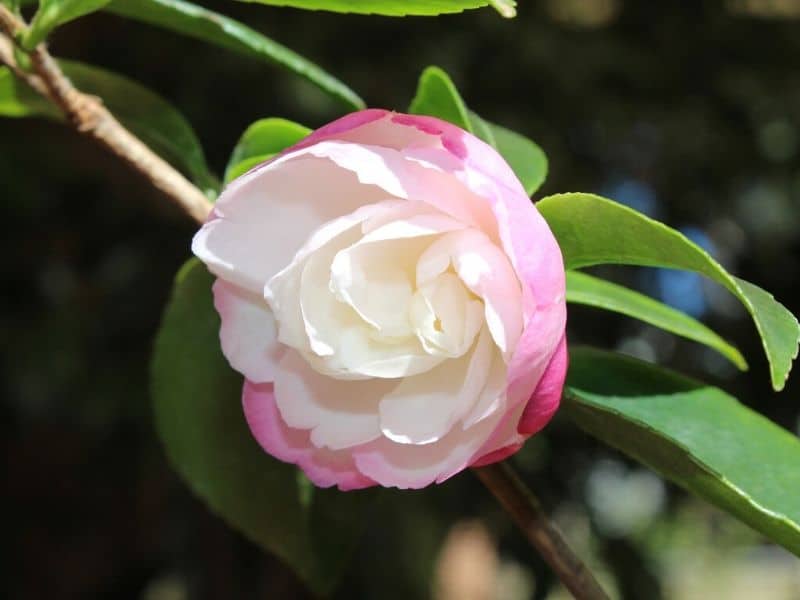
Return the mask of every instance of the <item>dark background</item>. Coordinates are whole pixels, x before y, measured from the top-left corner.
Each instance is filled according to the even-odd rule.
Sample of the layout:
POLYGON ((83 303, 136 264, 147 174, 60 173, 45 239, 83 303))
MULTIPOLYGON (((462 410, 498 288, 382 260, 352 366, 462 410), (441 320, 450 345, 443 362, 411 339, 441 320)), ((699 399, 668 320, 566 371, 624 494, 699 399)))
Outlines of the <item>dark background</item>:
MULTIPOLYGON (((0 125, 0 184, 2 219, 2 406, 5 483, 3 586, 10 598, 148 598, 306 598, 294 575, 230 530, 195 499, 171 470, 153 431, 148 393, 148 357, 174 272, 187 257, 195 225, 120 162, 64 127, 38 120, 1 120, 0 125)), ((396 19, 303 12, 221 1, 202 3, 239 19, 323 65, 375 106, 405 110, 424 66, 437 63, 451 74, 469 104, 484 116, 528 135, 546 149, 551 172, 541 194, 568 191, 601 192, 685 230, 734 272, 768 289, 796 314, 800 306, 796 284, 800 263, 800 2, 785 0, 678 3, 610 0, 522 1, 517 20, 505 21, 488 9, 448 17, 396 19)), ((579 551, 591 558, 607 585, 623 598, 700 598, 709 588, 719 598, 800 598, 800 562, 744 527, 594 442, 562 418, 518 455, 516 464, 545 500, 579 551)), ((282 116, 316 127, 342 113, 340 106, 297 77, 255 60, 102 13, 66 26, 52 38, 52 53, 116 70, 142 82, 178 106, 198 131, 211 165, 220 173, 239 134, 257 117, 282 116)), ((340 587, 337 598, 426 598, 468 598, 448 591, 448 561, 437 559, 450 528, 479 534, 449 537, 448 548, 484 547, 494 563, 491 598, 545 597, 553 581, 470 473, 437 487, 414 493, 388 493, 340 587)), ((711 380, 795 433, 800 428, 797 377, 780 396, 772 392, 759 340, 745 312, 715 287, 665 272, 615 268, 604 272, 701 317, 744 351, 752 371, 740 375, 710 351, 615 315, 576 308, 570 312, 570 339, 620 349, 711 380)))

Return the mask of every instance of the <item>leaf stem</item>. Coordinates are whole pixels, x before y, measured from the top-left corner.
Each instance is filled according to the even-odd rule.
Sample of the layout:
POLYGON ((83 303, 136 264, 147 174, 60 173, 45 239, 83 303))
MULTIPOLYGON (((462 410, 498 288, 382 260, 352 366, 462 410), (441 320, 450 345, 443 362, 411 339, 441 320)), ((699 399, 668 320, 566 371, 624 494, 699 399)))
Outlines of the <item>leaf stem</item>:
POLYGON ((579 600, 608 600, 608 597, 586 565, 581 561, 569 547, 562 534, 545 512, 536 496, 525 485, 507 462, 502 462, 473 469, 475 473, 513 519, 532 545, 556 574, 567 589, 579 600))
POLYGON ((198 222, 203 223, 212 208, 211 203, 200 190, 123 126, 104 106, 101 99, 83 93, 75 88, 46 49, 45 44, 39 44, 29 53, 32 69, 30 73, 17 64, 14 56, 14 43, 27 29, 26 24, 4 5, 0 4, 0 31, 6 35, 0 35, 0 61, 9 67, 12 72, 41 95, 57 106, 77 131, 90 138, 116 155, 149 180, 151 184, 162 192, 198 222))

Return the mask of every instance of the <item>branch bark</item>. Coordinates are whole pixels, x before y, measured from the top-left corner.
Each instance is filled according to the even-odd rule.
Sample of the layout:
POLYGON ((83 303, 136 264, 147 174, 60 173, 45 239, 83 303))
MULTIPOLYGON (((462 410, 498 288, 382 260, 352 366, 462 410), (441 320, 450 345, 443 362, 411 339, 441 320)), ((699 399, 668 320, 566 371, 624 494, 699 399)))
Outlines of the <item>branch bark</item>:
POLYGON ((76 130, 112 152, 148 179, 153 186, 160 190, 199 223, 204 222, 212 207, 211 203, 201 191, 180 173, 131 133, 105 108, 100 99, 83 93, 76 89, 63 73, 44 45, 40 44, 29 54, 33 72, 28 72, 20 67, 14 58, 13 41, 27 26, 6 7, 0 4, 0 28, 7 36, 0 36, 0 61, 8 66, 15 75, 57 106, 76 130))
POLYGON ((475 473, 513 519, 545 561, 553 570, 567 589, 579 600, 608 600, 608 597, 587 567, 568 546, 562 534, 557 527, 548 517, 538 500, 507 463, 502 462, 473 469, 475 473))

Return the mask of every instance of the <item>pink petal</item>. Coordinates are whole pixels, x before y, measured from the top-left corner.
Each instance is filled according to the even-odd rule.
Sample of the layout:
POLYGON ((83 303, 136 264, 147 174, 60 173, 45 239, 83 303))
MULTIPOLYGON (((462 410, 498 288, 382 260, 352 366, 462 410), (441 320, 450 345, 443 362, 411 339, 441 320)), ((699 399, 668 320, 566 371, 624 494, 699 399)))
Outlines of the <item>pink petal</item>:
POLYGON ((357 468, 368 477, 376 481, 379 485, 404 489, 417 489, 425 487, 435 482, 440 483, 466 468, 475 454, 480 449, 496 426, 502 414, 497 413, 465 431, 458 427, 453 427, 448 434, 435 443, 424 445, 398 444, 384 437, 354 449, 353 454, 357 468))
POLYGON ((283 461, 298 465, 315 485, 322 487, 330 487, 336 484, 342 491, 371 487, 375 482, 358 471, 349 452, 320 449, 313 446, 308 432, 288 427, 282 419, 277 409, 272 384, 255 384, 246 380, 243 389, 243 406, 246 419, 253 435, 266 452, 283 461))
POLYGON ((559 405, 568 364, 566 336, 562 336, 558 346, 535 390, 527 403, 518 405, 511 411, 506 413, 501 422, 484 445, 476 454, 471 466, 481 466, 502 460, 520 449, 525 439, 537 432, 549 422, 559 405))
POLYGON ((568 356, 566 338, 564 334, 543 376, 540 380, 533 395, 525 406, 517 428, 520 433, 526 435, 531 435, 539 431, 552 417, 559 405, 561 397, 568 366, 568 356))

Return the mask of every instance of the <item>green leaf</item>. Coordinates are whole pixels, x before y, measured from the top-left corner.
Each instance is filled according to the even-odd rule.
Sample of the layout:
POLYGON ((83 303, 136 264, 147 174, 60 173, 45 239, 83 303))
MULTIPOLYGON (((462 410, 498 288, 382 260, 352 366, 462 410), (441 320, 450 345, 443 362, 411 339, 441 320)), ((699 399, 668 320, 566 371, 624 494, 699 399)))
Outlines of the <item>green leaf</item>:
POLYGON ((24 36, 22 44, 26 49, 31 49, 43 41, 54 29, 63 24, 100 9, 111 0, 40 0, 38 9, 31 22, 28 30, 24 36))
MULTIPOLYGON (((241 0, 248 2, 279 6, 284 6, 309 10, 322 10, 345 13, 374 14, 390 16, 397 16, 418 15, 429 16, 441 14, 462 12, 463 10, 484 7, 490 4, 490 0, 241 0)), ((493 5, 499 10, 507 11, 506 6, 511 2, 494 0, 493 5)))
MULTIPOLYGON (((136 82, 106 70, 76 62, 61 60, 59 64, 63 71, 80 91, 100 97, 108 109, 133 133, 164 158, 183 170, 208 194, 212 194, 219 188, 219 183, 207 166, 201 144, 187 120, 170 104, 159 96, 136 82)), ((40 116, 58 120, 63 120, 61 113, 25 84, 16 79, 3 67, 0 71, 0 115, 9 117, 40 116)))
POLYGON ((610 353, 586 349, 572 349, 563 410, 585 431, 652 468, 674 482, 731 513, 800 557, 800 439, 741 404, 721 390, 639 361, 610 353))
POLYGON ((409 107, 409 113, 432 116, 442 119, 470 132, 475 133, 472 123, 465 104, 449 76, 441 68, 434 66, 429 66, 423 72, 419 80, 416 94, 409 107))
POLYGON ((495 140, 495 145, 500 154, 504 157, 520 180, 529 196, 534 194, 545 181, 548 170, 548 162, 545 154, 539 146, 528 138, 516 132, 494 124, 488 123, 495 140))
POLYGON ((192 259, 180 270, 156 340, 152 366, 152 391, 157 429, 172 464, 194 492, 231 525, 290 565, 317 594, 327 594, 335 584, 362 530, 365 514, 375 497, 375 490, 342 493, 335 490, 314 489, 294 466, 283 463, 267 455, 254 440, 245 422, 241 404, 242 376, 231 370, 221 353, 219 341, 219 319, 212 305, 211 285, 213 278, 199 261, 192 259))
POLYGON ((224 178, 225 184, 242 174, 254 166, 298 142, 309 134, 312 130, 291 121, 279 118, 267 118, 256 121, 247 128, 237 143, 228 162, 224 178))
POLYGON ((713 348, 742 370, 747 370, 747 363, 737 348, 727 342, 713 331, 695 319, 647 296, 619 285, 576 271, 567 271, 567 301, 620 313, 640 320, 662 329, 713 348))
POLYGON ((352 109, 359 110, 365 107, 364 101, 349 87, 297 53, 235 20, 197 5, 179 0, 113 0, 105 9, 110 12, 160 27, 219 46, 238 53, 279 65, 303 77, 352 109))
POLYGON ((769 363, 772 385, 776 391, 783 389, 797 351, 800 340, 800 326, 796 318, 769 294, 756 286, 731 275, 702 249, 679 232, 618 203, 595 195, 579 193, 569 193, 547 197, 537 203, 537 207, 550 226, 562 250, 566 268, 571 269, 603 263, 610 263, 662 267, 695 271, 708 277, 724 286, 739 299, 751 315, 760 334, 769 363))
POLYGON ((467 108, 456 87, 448 75, 441 68, 430 66, 423 71, 419 81, 416 94, 409 107, 409 113, 433 116, 454 124, 472 133, 496 149, 508 163, 523 185, 527 193, 531 195, 539 188, 546 178, 548 164, 545 154, 537 144, 520 134, 485 120, 467 108))
POLYGON ((20 4, 20 0, 0 0, 0 4, 7 6, 14 14, 19 14, 20 4))

